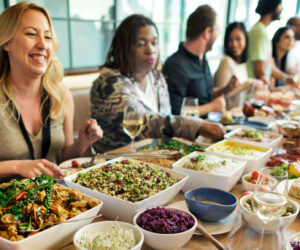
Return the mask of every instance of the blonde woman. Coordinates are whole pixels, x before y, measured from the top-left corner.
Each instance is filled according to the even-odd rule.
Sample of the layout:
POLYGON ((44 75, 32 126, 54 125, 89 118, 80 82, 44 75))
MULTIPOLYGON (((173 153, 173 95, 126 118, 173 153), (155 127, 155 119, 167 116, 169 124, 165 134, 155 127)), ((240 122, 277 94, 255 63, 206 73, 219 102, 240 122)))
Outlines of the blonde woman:
POLYGON ((11 177, 15 175, 26 177, 35 177, 42 173, 52 176, 63 176, 62 172, 55 163, 84 154, 89 145, 89 138, 91 133, 92 143, 102 137, 102 131, 94 119, 85 121, 80 130, 78 139, 73 142, 73 121, 74 107, 71 93, 61 84, 63 73, 63 69, 56 56, 58 48, 50 18, 46 10, 42 7, 32 3, 21 2, 5 10, 0 16, 0 141, 1 145, 0 156, 0 182, 2 177, 11 177))

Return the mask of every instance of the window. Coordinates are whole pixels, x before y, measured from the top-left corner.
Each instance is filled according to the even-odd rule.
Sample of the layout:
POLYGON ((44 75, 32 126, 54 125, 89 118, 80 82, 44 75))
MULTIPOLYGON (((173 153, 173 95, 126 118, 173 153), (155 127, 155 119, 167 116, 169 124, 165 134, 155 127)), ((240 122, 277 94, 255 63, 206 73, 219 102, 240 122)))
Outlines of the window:
POLYGON ((1 12, 5 9, 4 6, 4 0, 0 0, 0 13, 3 13, 1 12))

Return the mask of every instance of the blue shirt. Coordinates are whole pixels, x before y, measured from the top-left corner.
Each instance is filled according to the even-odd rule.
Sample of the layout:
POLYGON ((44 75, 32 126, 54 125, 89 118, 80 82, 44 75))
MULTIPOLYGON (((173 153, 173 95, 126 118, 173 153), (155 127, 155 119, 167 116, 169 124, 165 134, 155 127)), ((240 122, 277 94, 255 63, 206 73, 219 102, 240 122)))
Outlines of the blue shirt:
POLYGON ((197 55, 191 53, 184 48, 183 43, 180 43, 178 51, 169 57, 166 61, 163 68, 163 73, 166 79, 170 96, 170 100, 172 108, 172 113, 175 115, 179 115, 180 113, 183 100, 184 97, 195 97, 199 99, 199 105, 203 105, 212 101, 213 77, 212 77, 208 63, 204 55, 202 62, 197 55))

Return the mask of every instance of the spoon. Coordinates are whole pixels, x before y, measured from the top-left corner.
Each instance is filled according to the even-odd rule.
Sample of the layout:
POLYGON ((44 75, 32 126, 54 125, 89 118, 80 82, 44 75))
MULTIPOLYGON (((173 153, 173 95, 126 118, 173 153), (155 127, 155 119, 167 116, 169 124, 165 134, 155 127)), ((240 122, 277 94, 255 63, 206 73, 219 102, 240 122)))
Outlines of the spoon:
POLYGON ((95 216, 82 218, 80 219, 70 220, 59 222, 53 222, 45 225, 37 229, 28 230, 24 229, 19 229, 19 231, 24 232, 38 232, 48 227, 49 227, 60 224, 69 223, 85 220, 89 219, 93 219, 98 218, 102 216, 102 214, 100 214, 95 216))
MULTIPOLYGON (((97 153, 93 147, 92 142, 92 134, 91 132, 87 132, 89 133, 89 146, 91 154, 91 157, 90 164, 93 164, 95 160, 97 153)), ((89 119, 91 119, 91 113, 89 113, 89 119)))

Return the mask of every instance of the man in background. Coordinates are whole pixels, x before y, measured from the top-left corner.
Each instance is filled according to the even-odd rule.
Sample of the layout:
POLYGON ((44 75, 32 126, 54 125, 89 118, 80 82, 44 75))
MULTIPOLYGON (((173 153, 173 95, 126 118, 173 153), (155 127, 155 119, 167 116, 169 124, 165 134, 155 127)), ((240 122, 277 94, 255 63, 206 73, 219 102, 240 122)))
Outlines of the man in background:
POLYGON ((209 5, 202 5, 195 10, 189 17, 187 22, 186 41, 180 43, 178 51, 169 57, 166 61, 163 68, 163 73, 166 79, 168 86, 173 114, 179 115, 184 97, 197 97, 199 102, 198 111, 199 115, 203 116, 213 111, 218 112, 223 112, 226 108, 226 103, 223 95, 235 87, 237 83, 237 79, 233 78, 230 83, 223 89, 213 92, 213 78, 210 71, 210 68, 206 59, 206 53, 211 50, 214 43, 217 37, 218 31, 218 26, 216 22, 216 13, 209 5))
POLYGON ((300 17, 295 16, 295 17, 290 18, 287 23, 287 25, 291 27, 293 29, 295 36, 295 41, 296 39, 295 45, 289 52, 287 58, 286 67, 286 71, 290 74, 294 75, 295 74, 300 75, 300 17))
POLYGON ((249 43, 247 65, 247 69, 249 78, 255 78, 261 80, 266 84, 270 84, 270 79, 271 75, 278 79, 283 81, 287 83, 293 83, 292 77, 284 73, 276 67, 274 62, 272 58, 272 46, 271 42, 268 37, 267 31, 267 27, 274 21, 280 19, 280 15, 282 10, 281 0, 259 0, 258 4, 255 11, 261 16, 259 21, 253 26, 249 33, 249 43))

